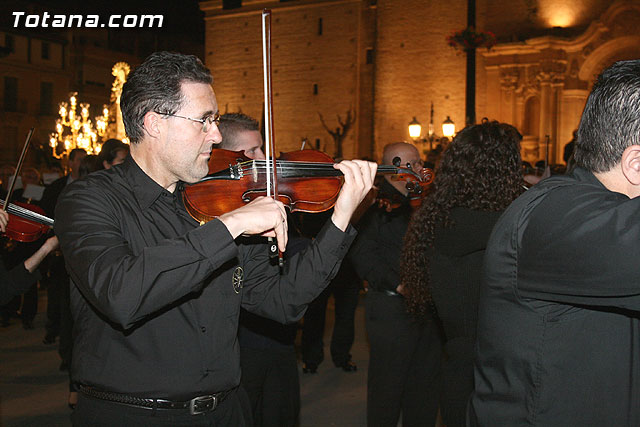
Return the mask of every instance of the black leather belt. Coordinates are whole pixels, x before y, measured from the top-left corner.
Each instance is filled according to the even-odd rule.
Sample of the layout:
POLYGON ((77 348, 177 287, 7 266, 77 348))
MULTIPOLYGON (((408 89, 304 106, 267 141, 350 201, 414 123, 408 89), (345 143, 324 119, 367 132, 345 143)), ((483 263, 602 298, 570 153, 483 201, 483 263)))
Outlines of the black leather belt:
POLYGON ((196 415, 215 410, 218 405, 226 399, 236 388, 225 391, 196 397, 187 401, 172 401, 163 399, 143 398, 119 393, 103 391, 87 386, 79 385, 78 389, 82 393, 88 396, 99 399, 116 403, 147 409, 176 410, 188 410, 191 415, 196 415))

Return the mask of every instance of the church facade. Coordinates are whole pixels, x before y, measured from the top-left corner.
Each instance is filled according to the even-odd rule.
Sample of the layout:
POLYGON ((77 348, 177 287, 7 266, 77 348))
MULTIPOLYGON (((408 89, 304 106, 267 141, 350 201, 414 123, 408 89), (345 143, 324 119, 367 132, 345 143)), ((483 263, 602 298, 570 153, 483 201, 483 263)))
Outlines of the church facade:
MULTIPOLYGON (((272 10, 272 51, 275 131, 277 151, 299 150, 303 138, 313 147, 348 158, 363 157, 378 159, 385 143, 410 139, 407 127, 414 117, 422 124, 424 138, 431 121, 436 135, 442 133, 440 125, 449 116, 459 130, 465 124, 466 53, 447 45, 447 36, 466 27, 468 0, 441 2, 425 0, 299 0, 280 2, 260 0, 244 0, 240 8, 224 9, 222 0, 212 0, 199 3, 206 16, 205 61, 214 74, 214 86, 222 112, 241 111, 257 118, 262 115, 263 90, 261 24, 260 13, 265 7, 272 10)), ((617 60, 640 58, 640 0, 476 0, 476 30, 495 33, 498 43, 489 50, 480 47, 476 54, 476 121, 485 117, 511 123, 524 135, 522 156, 532 162, 547 157, 551 163, 561 163, 563 146, 570 140, 591 87, 599 72, 617 60)), ((426 141, 415 141, 423 150, 427 148, 426 141)))

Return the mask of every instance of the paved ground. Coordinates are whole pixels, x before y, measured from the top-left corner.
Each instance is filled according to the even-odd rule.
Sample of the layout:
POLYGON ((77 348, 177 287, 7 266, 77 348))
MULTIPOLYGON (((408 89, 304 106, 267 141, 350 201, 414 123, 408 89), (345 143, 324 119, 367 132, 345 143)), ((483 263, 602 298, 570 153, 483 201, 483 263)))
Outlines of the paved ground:
MULTIPOLYGON (((18 320, 12 320, 12 325, 6 328, 0 328, 0 427, 27 426, 70 426, 69 411, 67 404, 67 374, 59 371, 60 360, 57 351, 57 345, 43 345, 46 298, 41 292, 39 312, 35 320, 35 329, 25 331, 18 320)), ((363 294, 356 313, 356 337, 352 352, 354 361, 358 366, 358 372, 346 373, 332 365, 327 347, 324 353, 329 360, 320 365, 317 374, 303 374, 300 370, 302 407, 301 412, 301 427, 346 426, 364 426, 366 422, 366 374, 368 359, 368 350, 364 325, 363 294)), ((333 306, 330 300, 327 316, 326 335, 330 334, 332 326, 333 306)))

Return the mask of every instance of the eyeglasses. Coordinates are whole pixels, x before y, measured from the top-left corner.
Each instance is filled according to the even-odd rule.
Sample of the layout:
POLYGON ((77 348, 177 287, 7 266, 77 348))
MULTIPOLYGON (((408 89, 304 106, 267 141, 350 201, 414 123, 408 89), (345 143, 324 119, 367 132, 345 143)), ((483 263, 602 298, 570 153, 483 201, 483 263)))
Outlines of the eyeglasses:
POLYGON ((216 113, 215 115, 206 117, 201 119, 197 119, 189 117, 182 116, 174 114, 166 113, 156 112, 157 114, 174 117, 186 119, 195 122, 202 123, 202 133, 206 133, 212 128, 210 127, 214 122, 217 127, 220 123, 220 115, 216 113))

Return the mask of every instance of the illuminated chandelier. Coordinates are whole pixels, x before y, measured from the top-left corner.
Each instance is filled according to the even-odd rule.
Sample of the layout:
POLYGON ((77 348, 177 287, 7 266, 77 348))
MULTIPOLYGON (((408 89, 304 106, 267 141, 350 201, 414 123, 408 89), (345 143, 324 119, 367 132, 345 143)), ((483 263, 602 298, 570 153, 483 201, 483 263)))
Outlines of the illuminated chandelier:
POLYGON ((89 116, 90 103, 79 103, 80 114, 77 113, 77 92, 70 93, 69 102, 61 102, 59 105, 59 112, 60 118, 56 120, 56 132, 50 134, 50 145, 52 149, 52 154, 55 158, 60 159, 68 155, 70 151, 76 148, 84 149, 89 154, 98 154, 101 147, 101 141, 106 131, 109 120, 109 111, 106 105, 103 106, 102 115, 95 118, 95 128, 89 116))

